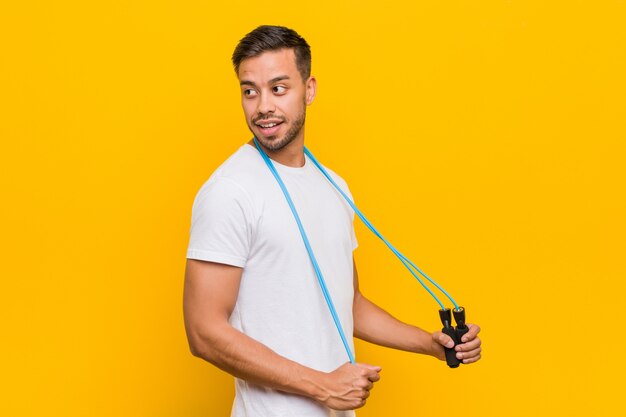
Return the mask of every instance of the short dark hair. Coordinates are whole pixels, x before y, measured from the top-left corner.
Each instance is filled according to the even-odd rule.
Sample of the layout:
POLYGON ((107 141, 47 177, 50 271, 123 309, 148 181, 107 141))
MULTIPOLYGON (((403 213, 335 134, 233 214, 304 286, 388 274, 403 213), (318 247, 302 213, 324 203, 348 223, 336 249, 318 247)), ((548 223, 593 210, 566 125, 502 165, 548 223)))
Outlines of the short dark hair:
POLYGON ((310 47, 304 38, 293 30, 282 26, 276 26, 264 25, 256 28, 240 40, 232 56, 232 60, 236 74, 238 74, 239 67, 242 61, 248 58, 256 57, 267 51, 274 51, 282 49, 293 49, 296 57, 296 65, 304 82, 309 78, 311 71, 311 56, 310 47))

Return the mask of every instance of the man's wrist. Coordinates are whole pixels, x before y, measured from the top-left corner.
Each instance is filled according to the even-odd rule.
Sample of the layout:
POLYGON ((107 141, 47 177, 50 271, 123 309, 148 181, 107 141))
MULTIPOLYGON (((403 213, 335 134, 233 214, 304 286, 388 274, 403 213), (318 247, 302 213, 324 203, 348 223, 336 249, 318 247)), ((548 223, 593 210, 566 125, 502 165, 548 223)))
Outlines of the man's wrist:
POLYGON ((305 396, 320 402, 323 402, 328 396, 327 392, 323 388, 323 379, 326 373, 319 371, 300 365, 296 365, 298 369, 292 374, 296 376, 292 382, 293 386, 293 391, 298 394, 305 396))
POLYGON ((429 355, 429 356, 438 357, 438 353, 435 346, 433 342, 433 334, 426 331, 422 329, 415 327, 416 332, 415 333, 413 352, 420 354, 429 355))

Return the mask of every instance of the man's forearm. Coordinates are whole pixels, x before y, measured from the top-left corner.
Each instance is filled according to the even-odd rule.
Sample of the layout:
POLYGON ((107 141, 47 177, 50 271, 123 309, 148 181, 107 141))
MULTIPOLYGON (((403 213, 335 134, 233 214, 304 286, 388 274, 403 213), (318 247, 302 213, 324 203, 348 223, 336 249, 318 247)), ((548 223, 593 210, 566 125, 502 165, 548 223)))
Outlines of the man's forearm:
POLYGON ((437 356, 433 349, 432 334, 419 328, 402 322, 392 316, 369 300, 358 291, 355 294, 353 311, 354 319, 354 334, 357 338, 386 347, 418 353, 437 356))
POLYGON ((317 400, 323 400, 324 396, 319 384, 325 373, 306 367, 279 355, 261 343, 242 333, 226 323, 200 335, 195 335, 191 350, 194 355, 204 359, 221 369, 239 378, 267 387, 308 397, 317 400))

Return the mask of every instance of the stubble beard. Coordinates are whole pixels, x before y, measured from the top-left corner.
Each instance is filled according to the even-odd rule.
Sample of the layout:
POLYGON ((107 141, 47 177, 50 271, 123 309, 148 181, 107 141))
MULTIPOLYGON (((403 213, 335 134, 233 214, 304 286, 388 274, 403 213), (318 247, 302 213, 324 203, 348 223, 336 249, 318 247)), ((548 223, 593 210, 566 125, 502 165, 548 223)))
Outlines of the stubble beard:
POLYGON ((278 151, 282 149, 291 143, 300 133, 304 126, 306 117, 306 106, 295 120, 290 128, 285 134, 283 138, 279 139, 275 139, 275 136, 271 136, 267 139, 259 137, 255 135, 262 146, 268 150, 273 152, 278 151))

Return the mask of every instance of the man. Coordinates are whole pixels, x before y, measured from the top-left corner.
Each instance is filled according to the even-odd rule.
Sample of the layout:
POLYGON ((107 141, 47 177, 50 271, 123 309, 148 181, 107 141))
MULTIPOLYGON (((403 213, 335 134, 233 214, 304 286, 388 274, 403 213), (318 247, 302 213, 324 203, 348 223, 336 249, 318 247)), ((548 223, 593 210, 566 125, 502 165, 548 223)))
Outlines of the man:
MULTIPOLYGON (((278 184, 251 140, 241 147, 219 167, 199 191, 194 202, 185 282, 184 307, 186 329, 192 353, 236 376, 236 394, 232 416, 275 417, 353 416, 355 409, 363 406, 382 369, 378 366, 350 363, 321 292, 294 218, 278 184)), ((290 193, 324 275, 340 321, 353 352, 352 335, 369 342, 444 359, 444 345, 451 347, 453 340, 439 332, 430 333, 399 321, 372 303, 359 292, 357 271, 351 254, 357 245, 352 224, 354 213, 303 152, 306 107, 313 102, 316 92, 316 79, 310 75, 311 58, 309 44, 293 30, 275 26, 261 26, 244 37, 233 52, 233 63, 240 83, 243 109, 249 128, 272 161, 290 193)), ((481 352, 478 326, 469 325, 470 329, 457 349, 459 358, 466 364, 478 361, 481 352)), ((331 175, 345 193, 349 193, 346 183, 331 171, 331 175)))

